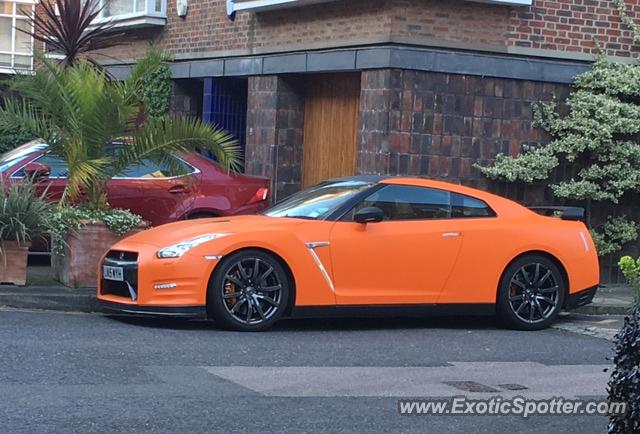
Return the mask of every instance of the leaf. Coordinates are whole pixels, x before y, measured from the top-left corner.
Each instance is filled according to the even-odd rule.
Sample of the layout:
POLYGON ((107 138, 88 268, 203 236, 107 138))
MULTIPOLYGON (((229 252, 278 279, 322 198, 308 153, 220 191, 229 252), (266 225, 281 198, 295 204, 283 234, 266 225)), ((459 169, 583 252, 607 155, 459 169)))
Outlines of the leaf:
POLYGON ((26 13, 29 28, 33 28, 33 32, 28 32, 16 27, 18 31, 30 34, 34 39, 46 43, 50 50, 62 53, 65 57, 62 63, 66 66, 71 66, 76 64, 80 56, 91 51, 111 46, 123 33, 113 33, 113 21, 94 22, 105 6, 100 6, 100 0, 55 0, 38 3, 38 17, 26 13))

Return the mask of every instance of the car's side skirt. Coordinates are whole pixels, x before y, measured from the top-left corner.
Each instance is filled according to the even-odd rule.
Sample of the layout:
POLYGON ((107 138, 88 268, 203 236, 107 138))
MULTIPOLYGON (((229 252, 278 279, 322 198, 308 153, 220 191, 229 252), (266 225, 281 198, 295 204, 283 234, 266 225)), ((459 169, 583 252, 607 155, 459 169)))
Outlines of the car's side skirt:
POLYGON ((495 304, 491 303, 463 304, 415 304, 393 305, 353 305, 331 306, 298 306, 293 308, 290 317, 297 318, 330 317, 401 317, 429 316, 488 315, 495 315, 496 311, 495 304))

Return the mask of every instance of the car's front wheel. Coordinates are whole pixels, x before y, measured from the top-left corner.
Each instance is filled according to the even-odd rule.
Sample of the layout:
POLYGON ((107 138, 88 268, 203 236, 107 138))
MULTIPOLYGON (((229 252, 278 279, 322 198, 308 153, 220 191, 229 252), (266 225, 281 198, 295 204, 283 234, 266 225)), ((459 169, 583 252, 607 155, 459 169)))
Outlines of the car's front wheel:
POLYGON ((290 285, 288 276, 284 269, 277 259, 266 252, 259 250, 244 250, 225 257, 216 269, 210 282, 207 294, 207 305, 208 315, 221 326, 226 329, 242 331, 260 331, 268 329, 283 315, 288 303, 290 295, 290 285))
POLYGON ((538 330, 546 328, 555 320, 562 308, 566 291, 566 285, 563 277, 557 265, 546 257, 539 255, 526 255, 516 260, 507 267, 500 282, 497 301, 497 311, 500 318, 509 327, 522 330, 538 330))

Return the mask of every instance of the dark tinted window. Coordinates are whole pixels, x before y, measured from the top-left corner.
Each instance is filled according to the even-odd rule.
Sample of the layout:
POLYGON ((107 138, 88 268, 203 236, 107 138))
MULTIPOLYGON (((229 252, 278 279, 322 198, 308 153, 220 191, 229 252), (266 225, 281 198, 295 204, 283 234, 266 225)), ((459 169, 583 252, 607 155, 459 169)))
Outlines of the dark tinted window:
MULTIPOLYGON (((193 169, 188 164, 177 158, 174 157, 171 164, 163 163, 158 163, 148 160, 130 166, 116 177, 137 178, 165 178, 179 176, 192 173, 193 169)), ((34 161, 51 166, 51 171, 50 178, 68 178, 68 170, 66 162, 59 157, 52 154, 45 154, 34 161)), ((15 172, 14 177, 24 177, 24 170, 21 169, 15 172)))
POLYGON ((483 201, 467 196, 443 190, 419 187, 394 185, 389 185, 373 193, 357 206, 352 212, 348 214, 347 219, 351 220, 355 211, 365 207, 376 207, 381 209, 385 216, 385 220, 412 220, 481 217, 488 217, 496 215, 483 201))
POLYGON ((191 167, 178 158, 172 158, 171 164, 164 162, 155 162, 151 160, 146 160, 128 167, 118 175, 118 177, 133 178, 165 178, 179 176, 191 173, 192 171, 191 167))
MULTIPOLYGON (((68 178, 68 168, 66 162, 61 158, 55 155, 48 153, 34 160, 34 162, 47 165, 52 169, 49 176, 51 178, 68 178)), ((13 174, 13 177, 17 177, 22 178, 25 174, 23 169, 20 169, 13 174)))
POLYGON ((451 195, 452 211, 452 217, 456 218, 459 217, 491 217, 495 216, 495 213, 484 201, 460 194, 452 193, 451 195))

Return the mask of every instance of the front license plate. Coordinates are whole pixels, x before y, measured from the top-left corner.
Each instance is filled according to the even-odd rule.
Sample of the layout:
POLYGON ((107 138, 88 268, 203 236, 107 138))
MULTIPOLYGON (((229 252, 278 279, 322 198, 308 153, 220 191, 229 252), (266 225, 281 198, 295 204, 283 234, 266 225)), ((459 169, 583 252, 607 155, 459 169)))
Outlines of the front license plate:
POLYGON ((108 266, 104 265, 106 266, 103 266, 103 278, 109 280, 118 281, 122 281, 124 280, 123 273, 123 269, 122 267, 118 267, 108 266))

